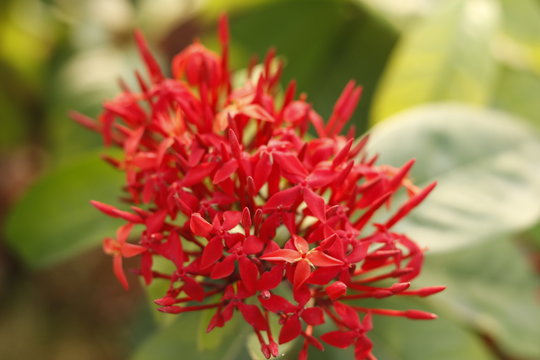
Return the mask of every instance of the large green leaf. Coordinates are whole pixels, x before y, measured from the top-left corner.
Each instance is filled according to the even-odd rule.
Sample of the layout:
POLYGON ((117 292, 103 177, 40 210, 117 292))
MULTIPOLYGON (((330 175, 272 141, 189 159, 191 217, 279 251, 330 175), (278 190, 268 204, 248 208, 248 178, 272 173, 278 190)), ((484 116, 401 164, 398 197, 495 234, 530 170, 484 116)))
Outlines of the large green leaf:
POLYGON ((540 6, 537 1, 533 0, 499 0, 501 4, 501 12, 503 16, 503 25, 499 42, 500 50, 496 53, 504 59, 519 63, 535 71, 537 75, 540 75, 540 6))
MULTIPOLYGON (((454 360, 461 359, 490 360, 495 359, 486 348, 479 337, 470 330, 453 321, 447 315, 441 315, 438 319, 430 321, 423 321, 381 316, 373 316, 374 328, 368 335, 374 344, 374 352, 378 360, 414 360, 422 359, 454 360)), ((369 306, 393 309, 420 309, 429 311, 425 301, 417 301, 405 298, 369 301, 369 306)), ((314 360, 354 359, 352 348, 344 350, 325 345, 325 352, 311 351, 309 359, 314 360)), ((333 327, 325 325, 318 332, 323 332, 335 330, 333 327)), ((366 301, 358 301, 359 305, 366 306, 366 301)))
POLYGON ((199 338, 208 335, 200 333, 200 315, 197 311, 196 313, 186 313, 179 315, 175 322, 169 326, 162 328, 143 342, 136 350, 132 356, 132 360, 151 360, 155 359, 166 360, 191 359, 218 360, 245 360, 249 359, 245 345, 247 332, 245 327, 242 325, 243 321, 238 314, 223 328, 216 328, 211 332, 218 332, 222 333, 223 339, 215 346, 200 346, 206 343, 199 338))
MULTIPOLYGON (((436 320, 428 321, 417 321, 408 319, 379 316, 374 318, 374 328, 370 335, 374 342, 374 352, 379 360, 409 360, 426 359, 449 360, 465 359, 484 360, 497 359, 487 349, 479 337, 470 330, 463 327, 445 316, 440 316, 436 320)), ((422 302, 403 299, 396 299, 384 303, 389 308, 414 309, 424 309, 427 307, 422 302)))
POLYGON ((485 104, 489 99, 495 68, 495 64, 489 50, 489 45, 497 24, 497 9, 493 1, 485 0, 450 1, 432 16, 428 17, 404 35, 391 57, 376 94, 371 114, 371 122, 377 122, 401 110, 424 103, 442 101, 459 101, 474 104, 485 104))
POLYGON ((503 234, 526 228, 536 222, 540 214, 540 138, 524 122, 505 113, 471 108, 464 106, 443 104, 422 107, 402 113, 374 128, 371 136, 370 150, 381 154, 379 163, 400 166, 413 157, 417 160, 411 174, 415 183, 423 187, 434 181, 438 181, 438 186, 425 202, 397 226, 398 230, 403 231, 433 251, 453 248, 499 237, 503 234))
POLYGON ((460 322, 468 325, 483 333, 487 334, 494 339, 499 347, 513 358, 540 359, 540 300, 537 296, 538 280, 527 262, 527 259, 511 241, 504 239, 449 253, 428 256, 421 281, 424 285, 443 284, 447 286, 446 290, 432 299, 433 305, 437 307, 438 311, 447 314, 460 322))
POLYGON ((334 104, 343 88, 350 79, 354 79, 364 87, 363 98, 353 121, 357 123, 357 127, 366 127, 367 112, 375 88, 397 36, 395 30, 368 11, 352 1, 312 0, 284 0, 264 3, 254 2, 245 3, 236 11, 230 12, 231 36, 234 53, 233 60, 236 66, 245 67, 249 58, 253 53, 263 57, 270 47, 276 47, 278 55, 285 59, 286 63, 283 75, 284 82, 296 78, 299 91, 308 93, 308 101, 324 116, 330 115, 334 104))
POLYGON ((52 171, 37 182, 25 195, 12 211, 7 221, 7 240, 12 249, 16 251, 28 265, 35 267, 49 265, 90 247, 98 245, 104 236, 114 235, 114 231, 119 222, 99 212, 90 205, 89 201, 93 199, 115 204, 123 179, 122 174, 112 168, 102 160, 97 153, 90 153, 52 171))
POLYGON ((533 73, 524 70, 506 66, 501 66, 497 84, 493 98, 492 105, 497 108, 519 115, 528 120, 540 129, 540 104, 538 98, 540 91, 540 77, 533 73))

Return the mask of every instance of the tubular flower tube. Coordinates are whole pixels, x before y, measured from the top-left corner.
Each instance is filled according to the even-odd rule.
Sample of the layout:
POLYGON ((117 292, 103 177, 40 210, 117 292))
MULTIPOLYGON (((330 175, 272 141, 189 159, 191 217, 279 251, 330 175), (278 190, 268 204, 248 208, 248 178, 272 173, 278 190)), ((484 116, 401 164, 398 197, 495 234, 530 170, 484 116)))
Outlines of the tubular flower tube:
POLYGON ((257 73, 251 66, 245 84, 233 88, 229 69, 227 20, 223 16, 219 25, 220 54, 208 50, 197 42, 175 56, 172 65, 173 78, 166 77, 150 53, 142 35, 136 32, 136 40, 148 74, 147 79, 136 73, 140 89, 135 91, 124 86, 121 94, 107 103, 96 121, 78 113, 73 115, 74 120, 102 135, 106 145, 123 148, 123 157, 105 159, 125 174, 125 200, 132 206, 128 211, 95 201, 91 202, 100 212, 126 221, 115 238, 105 238, 104 250, 114 258, 114 272, 123 286, 129 287, 122 263, 122 257, 139 257, 141 266, 134 270, 148 285, 153 281, 167 282, 168 290, 155 302, 159 311, 172 314, 201 310, 214 311, 207 330, 225 326, 235 313, 244 319, 259 339, 263 355, 267 358, 279 356, 279 345, 299 338, 302 342, 300 358, 307 359, 309 346, 322 350, 326 344, 340 348, 354 347, 355 359, 374 359, 368 334, 375 316, 399 316, 414 319, 433 319, 435 315, 417 310, 398 311, 384 308, 384 298, 392 296, 426 296, 442 291, 444 287, 409 289, 410 283, 421 271, 424 251, 406 235, 394 231, 394 225, 400 221, 426 197, 435 184, 420 189, 407 177, 414 160, 398 168, 376 164, 376 157, 365 154, 366 137, 355 141, 352 133, 339 135, 360 99, 361 88, 351 81, 340 96, 328 121, 324 121, 306 101, 306 95, 296 96, 294 81, 279 96, 279 81, 282 65, 271 50, 257 73), (390 202, 401 188, 409 198, 394 208, 390 202), (383 206, 395 210, 376 224, 373 219, 383 206), (157 257, 170 262, 175 271, 165 272, 157 267, 157 257), (368 298, 381 299, 381 306, 371 309, 362 302, 368 298), (325 323, 334 326, 322 335, 316 328, 325 323), (273 316, 279 321, 279 332, 269 326, 273 316), (317 135, 314 139, 306 133, 311 125, 317 135))

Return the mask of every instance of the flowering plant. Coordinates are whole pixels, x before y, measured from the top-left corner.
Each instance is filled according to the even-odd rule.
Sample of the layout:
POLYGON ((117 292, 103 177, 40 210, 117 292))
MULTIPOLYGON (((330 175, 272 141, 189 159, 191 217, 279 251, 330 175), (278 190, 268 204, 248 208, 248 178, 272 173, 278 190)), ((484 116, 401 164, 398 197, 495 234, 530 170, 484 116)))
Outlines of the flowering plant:
POLYGON ((167 281, 168 291, 155 301, 160 311, 172 314, 208 309, 215 309, 206 331, 225 326, 236 311, 252 328, 266 358, 279 355, 279 345, 301 337, 303 342, 299 357, 306 360, 309 346, 323 350, 323 343, 340 348, 354 347, 356 359, 373 359, 371 342, 366 335, 372 327, 372 315, 400 316, 415 319, 435 319, 434 314, 416 310, 401 311, 363 306, 358 299, 398 296, 427 296, 445 289, 439 286, 409 290, 410 283, 422 270, 423 250, 404 234, 393 231, 393 227, 428 195, 436 184, 419 189, 407 178, 413 160, 398 168, 376 164, 377 156, 370 156, 365 152, 366 137, 354 142, 354 128, 345 135, 339 135, 359 101, 361 90, 353 81, 346 85, 327 123, 314 111, 303 94, 296 98, 295 83, 291 81, 282 97, 278 89, 282 65, 271 50, 260 69, 250 65, 245 83, 233 88, 228 59, 228 30, 226 18, 222 17, 219 24, 220 56, 196 42, 177 55, 172 62, 173 79, 164 76, 140 33, 136 33, 136 40, 149 74, 149 81, 136 73, 141 91, 135 92, 122 83, 123 92, 107 104, 97 121, 76 113, 75 120, 102 134, 105 144, 122 147, 125 155, 120 159, 106 157, 107 161, 126 173, 126 202, 133 204, 130 212, 96 201, 91 203, 106 215, 124 219, 127 223, 119 228, 115 238, 104 239, 104 251, 113 256, 113 272, 127 290, 128 283, 122 264, 124 258, 140 256, 140 266, 136 271, 146 282, 167 281), (409 198, 386 219, 375 222, 374 215, 391 200, 402 188, 409 198), (165 259, 173 265, 174 271, 165 272, 154 265, 155 258, 165 259), (324 323, 333 324, 335 329, 318 336, 313 330, 324 323), (136 225, 143 225, 135 243, 128 241, 136 225), (273 333, 270 324, 272 316, 279 320, 279 333, 273 333), (318 137, 312 138, 306 133, 311 124, 318 137))

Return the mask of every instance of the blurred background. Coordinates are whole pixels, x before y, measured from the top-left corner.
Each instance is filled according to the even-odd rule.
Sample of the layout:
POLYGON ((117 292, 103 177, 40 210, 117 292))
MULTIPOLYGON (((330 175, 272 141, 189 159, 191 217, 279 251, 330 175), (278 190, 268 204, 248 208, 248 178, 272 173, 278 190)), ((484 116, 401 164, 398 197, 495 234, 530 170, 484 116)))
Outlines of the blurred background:
MULTIPOLYGON (((118 79, 135 86, 134 70, 144 70, 133 42, 133 29, 140 28, 166 72, 172 56, 197 38, 216 51, 216 17, 224 11, 230 15, 233 69, 244 68, 253 54, 261 59, 272 46, 285 62, 284 83, 294 78, 320 115, 327 117, 346 82, 352 78, 364 87, 363 97, 353 119, 358 135, 371 130, 373 151, 381 152, 381 162, 399 166, 412 156, 418 159, 413 175, 420 185, 439 179, 439 190, 401 228, 429 248, 425 273, 418 285, 448 285, 448 291, 429 299, 384 305, 436 311, 442 317, 435 322, 416 322, 399 319, 377 319, 373 335, 380 360, 457 359, 540 360, 540 304, 538 286, 540 263, 540 127, 540 1, 534 0, 99 0, 1 0, 0 5, 0 359, 178 359, 186 353, 184 341, 175 342, 175 326, 158 326, 141 287, 131 278, 132 289, 126 293, 113 277, 109 258, 100 251, 101 238, 112 234, 118 223, 98 213, 87 203, 91 199, 115 203, 123 178, 98 158, 103 153, 101 138, 74 123, 67 115, 72 109, 93 117, 99 113, 103 101, 119 93, 118 79)), ((345 358, 330 350, 314 359, 345 358)), ((222 359, 210 352, 204 359, 222 359)))

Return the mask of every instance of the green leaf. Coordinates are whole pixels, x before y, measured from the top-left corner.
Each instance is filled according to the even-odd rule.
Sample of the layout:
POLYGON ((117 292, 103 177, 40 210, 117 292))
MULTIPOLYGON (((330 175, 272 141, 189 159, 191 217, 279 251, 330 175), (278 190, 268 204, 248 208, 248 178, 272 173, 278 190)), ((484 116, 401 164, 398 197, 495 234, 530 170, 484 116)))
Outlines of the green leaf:
POLYGON ((90 205, 89 201, 93 199, 115 204, 123 181, 122 174, 112 168, 101 159, 97 153, 90 153, 52 171, 41 179, 31 188, 14 208, 7 221, 7 240, 9 245, 29 266, 36 267, 50 265, 100 243, 103 237, 113 235, 119 222, 101 213, 90 205))
POLYGON ((381 75, 388 56, 397 39, 395 30, 365 9, 351 1, 311 0, 288 0, 261 3, 251 2, 241 7, 241 11, 230 12, 231 36, 233 48, 233 62, 236 67, 245 67, 251 54, 258 54, 261 60, 270 47, 275 47, 278 55, 285 60, 283 84, 296 78, 299 92, 306 92, 310 103, 325 117, 331 114, 334 104, 342 90, 350 79, 354 79, 364 87, 361 103, 352 120, 359 127, 367 127, 367 113, 376 84, 381 75), (243 55, 240 60, 234 53, 243 55))
POLYGON ((540 7, 538 3, 533 0, 499 0, 501 5, 501 12, 503 16, 503 24, 500 38, 497 44, 499 48, 496 54, 504 59, 514 62, 533 70, 540 76, 540 7))
POLYGON ((151 360, 155 359, 166 360, 191 359, 220 360, 237 360, 250 359, 245 349, 246 333, 247 329, 242 326, 243 321, 238 314, 223 328, 215 328, 212 332, 222 332, 223 340, 218 346, 210 348, 200 348, 201 341, 197 339, 201 336, 197 330, 201 321, 199 312, 179 314, 175 322, 169 326, 162 328, 143 342, 136 350, 131 358, 133 360, 151 360))
MULTIPOLYGON (((374 319, 374 328, 371 334, 374 344, 374 352, 379 360, 403 360, 430 359, 445 360, 468 359, 483 360, 496 359, 486 348, 479 337, 469 330, 452 321, 446 317, 440 315, 438 319, 431 321, 418 321, 380 316, 374 319)), ((408 301, 409 306, 402 308, 426 308, 419 302, 408 301)), ((404 304, 401 298, 399 304, 404 304)))
POLYGON ((422 205, 397 225, 396 229, 409 235, 423 245, 428 246, 431 251, 446 250, 484 240, 498 238, 502 235, 527 228, 535 223, 540 215, 540 173, 540 139, 522 120, 500 112, 484 110, 455 105, 442 104, 422 107, 401 113, 373 129, 369 149, 380 154, 379 163, 400 166, 413 157, 417 160, 412 170, 413 182, 422 187, 438 180, 438 186, 422 205))
POLYGON ((443 284, 448 287, 445 291, 432 298, 432 303, 439 311, 447 314, 460 322, 470 326, 494 339, 499 347, 512 358, 540 359, 540 320, 540 302, 537 295, 538 280, 521 252, 514 243, 506 239, 492 242, 487 246, 481 245, 449 253, 428 256, 421 281, 425 285, 443 284))
POLYGON ((502 66, 500 70, 497 84, 492 102, 493 107, 516 114, 528 120, 538 128, 540 128, 540 106, 538 100, 538 94, 540 94, 540 77, 533 73, 520 69, 507 66, 502 66))
POLYGON ((427 18, 405 34, 392 55, 377 91, 371 113, 371 120, 374 124, 399 111, 424 103, 443 101, 457 101, 480 105, 488 102, 490 97, 490 89, 493 83, 495 64, 490 52, 489 44, 496 28, 498 13, 494 2, 489 0, 448 1, 439 11, 427 18))
MULTIPOLYGON (((411 360, 426 359, 449 360, 463 359, 486 360, 492 360, 496 358, 491 355, 479 337, 470 330, 453 321, 450 317, 444 315, 440 316, 435 320, 425 321, 375 315, 373 318, 374 326, 373 330, 368 333, 368 337, 373 341, 373 351, 378 360, 411 360)), ((431 311, 423 300, 417 300, 403 297, 398 299, 391 298, 380 300, 368 301, 370 307, 405 310, 410 309, 420 309, 426 311, 431 311)), ((352 348, 344 350, 335 348, 325 344, 325 351, 310 351, 309 360, 354 359, 352 348)), ((335 330, 332 326, 323 325, 322 329, 318 329, 319 333, 335 330)), ((366 306, 366 301, 355 301, 361 306, 366 306)))

